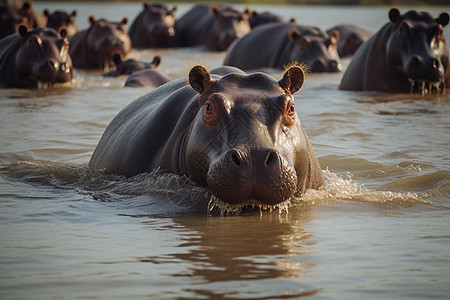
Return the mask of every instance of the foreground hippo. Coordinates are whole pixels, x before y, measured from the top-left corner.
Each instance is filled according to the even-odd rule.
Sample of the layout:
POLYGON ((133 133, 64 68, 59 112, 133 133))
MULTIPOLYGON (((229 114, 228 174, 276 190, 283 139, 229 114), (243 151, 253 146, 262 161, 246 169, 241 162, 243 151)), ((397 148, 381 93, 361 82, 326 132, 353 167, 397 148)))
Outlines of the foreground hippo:
POLYGON ((445 75, 449 62, 449 54, 442 28, 449 23, 449 15, 444 12, 436 19, 426 12, 419 12, 412 10, 402 16, 398 9, 393 8, 389 12, 390 21, 386 24, 357 50, 340 83, 340 89, 360 91, 365 90, 395 93, 402 93, 417 92, 426 94, 432 91, 442 91, 445 87, 445 75))
POLYGON ((59 32, 61 29, 65 29, 69 38, 74 35, 78 30, 76 25, 76 21, 77 11, 73 10, 70 15, 65 11, 58 10, 51 13, 48 9, 44 9, 44 14, 47 18, 46 26, 54 29, 59 32))
POLYGON ((297 25, 292 23, 275 23, 256 27, 253 31, 234 43, 229 49, 223 64, 228 65, 235 66, 244 70, 264 68, 281 68, 293 62, 303 62, 310 67, 312 72, 338 72, 342 69, 336 47, 338 39, 338 34, 333 32, 331 36, 317 28, 297 25))
POLYGON ((127 59, 124 62, 119 54, 113 54, 113 60, 116 66, 115 70, 108 71, 107 73, 103 74, 103 76, 108 77, 116 77, 122 75, 129 75, 135 72, 140 71, 146 69, 153 69, 158 67, 161 62, 161 58, 159 55, 155 55, 152 62, 147 62, 139 61, 135 59, 127 59))
POLYGON ((364 29, 354 25, 346 24, 341 24, 343 25, 338 25, 326 31, 331 35, 333 31, 337 31, 339 34, 339 41, 337 47, 338 53, 341 58, 352 56, 357 50, 361 45, 363 43, 369 39, 373 34, 373 32, 364 29))
POLYGON ((170 9, 164 4, 153 4, 143 3, 143 10, 136 18, 130 27, 129 34, 134 48, 164 48, 176 46, 175 25, 175 16, 176 6, 170 9))
POLYGON ((139 98, 123 109, 107 127, 89 162, 89 167, 104 168, 109 172, 131 176, 159 168, 172 173, 185 175, 201 185, 207 186, 215 196, 230 204, 266 204, 273 205, 291 198, 294 194, 304 192, 307 188, 319 188, 324 182, 316 155, 295 111, 293 94, 299 90, 303 84, 304 74, 300 67, 294 66, 288 69, 280 82, 263 73, 249 74, 231 73, 222 77, 210 74, 203 66, 196 66, 190 70, 189 80, 174 80, 139 98))
POLYGON ((70 53, 73 59, 74 66, 77 68, 96 69, 108 69, 115 66, 112 58, 114 54, 118 54, 124 57, 132 50, 131 41, 126 31, 127 18, 123 18, 121 22, 112 22, 105 19, 96 20, 94 16, 90 16, 89 21, 91 25, 88 29, 79 32, 69 39, 71 44, 70 53))
POLYGON ((249 13, 247 9, 242 13, 229 6, 223 5, 211 5, 197 4, 177 21, 177 34, 179 34, 179 46, 190 46, 205 45, 208 50, 217 51, 224 51, 235 39, 240 38, 251 31, 249 20, 249 13))
POLYGON ((72 80, 73 73, 72 62, 69 53, 69 43, 65 35, 65 31, 61 32, 62 37, 53 29, 43 27, 39 27, 30 31, 24 26, 20 26, 18 34, 11 35, 0 40, 0 87, 15 87, 20 88, 37 87, 39 83, 51 84, 68 82, 72 80))

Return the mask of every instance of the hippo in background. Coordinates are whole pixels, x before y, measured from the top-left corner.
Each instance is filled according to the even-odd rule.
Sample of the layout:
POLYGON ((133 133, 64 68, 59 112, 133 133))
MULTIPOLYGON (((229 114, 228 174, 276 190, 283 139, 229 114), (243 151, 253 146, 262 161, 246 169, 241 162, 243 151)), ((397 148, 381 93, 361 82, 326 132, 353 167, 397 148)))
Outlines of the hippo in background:
POLYGON ((61 29, 65 29, 68 37, 74 36, 78 29, 76 23, 77 10, 73 10, 71 14, 69 14, 65 11, 57 10, 52 13, 46 8, 43 13, 47 17, 47 21, 46 26, 54 29, 59 32, 61 29))
POLYGON ((311 72, 340 72, 342 69, 337 51, 337 44, 339 37, 338 32, 333 32, 329 35, 318 28, 298 25, 293 23, 275 23, 258 26, 250 33, 233 43, 228 52, 224 61, 224 65, 235 66, 244 70, 248 70, 264 68, 281 68, 293 62, 303 62, 310 67, 311 72))
POLYGON ((46 20, 44 16, 36 11, 35 11, 30 2, 25 2, 21 5, 20 1, 10 0, 0 0, 0 39, 11 34, 16 33, 19 25, 23 25, 29 28, 34 28, 46 25, 46 20))
POLYGON ((338 25, 326 31, 328 34, 332 34, 333 31, 337 31, 339 34, 339 39, 337 47, 339 56, 342 58, 348 57, 354 55, 358 48, 373 35, 373 32, 367 30, 357 26, 349 24, 341 24, 343 25, 338 25))
POLYGON ((135 72, 140 71, 146 69, 155 69, 161 64, 161 58, 158 54, 154 56, 153 61, 149 62, 140 61, 131 58, 123 61, 121 55, 117 54, 113 54, 113 60, 116 66, 116 69, 107 72, 102 75, 108 77, 116 77, 122 75, 129 75, 135 72))
POLYGON ((94 16, 89 16, 90 28, 80 31, 69 39, 71 44, 70 51, 75 68, 94 69, 102 69, 107 70, 111 67, 115 66, 113 59, 114 53, 125 57, 132 51, 131 41, 126 31, 127 17, 123 18, 120 22, 113 22, 103 19, 96 20, 94 16))
POLYGON ((126 87, 145 87, 156 88, 172 80, 166 75, 157 69, 151 68, 147 68, 149 69, 144 69, 133 73, 128 77, 124 85, 126 87))
POLYGON ((176 46, 175 17, 176 5, 171 10, 164 4, 153 4, 143 3, 143 9, 135 19, 132 24, 128 32, 134 48, 163 48, 174 47, 176 46))
POLYGON ((252 29, 257 26, 265 24, 273 23, 277 23, 284 22, 284 18, 282 16, 276 15, 270 12, 265 12, 259 13, 256 11, 252 11, 250 15, 249 22, 252 29))
POLYGON ((445 12, 441 13, 438 18, 434 18, 427 12, 418 12, 413 9, 402 15, 398 9, 394 8, 389 11, 390 22, 386 23, 383 27, 358 49, 342 78, 340 85, 340 90, 369 91, 376 91, 392 93, 419 93, 426 94, 434 92, 445 92, 445 81, 449 79, 445 77, 449 66, 449 53, 444 36, 443 29, 449 22, 449 14, 445 12))
POLYGON ((189 79, 174 80, 137 99, 118 113, 105 130, 89 162, 90 167, 130 177, 142 173, 158 169, 175 174, 184 175, 201 185, 207 186, 214 196, 224 202, 233 205, 249 205, 253 204, 276 205, 311 188, 319 188, 324 182, 318 159, 295 111, 293 94, 301 88, 304 78, 303 70, 297 66, 291 66, 279 81, 264 73, 247 74, 233 73, 223 76, 211 75, 203 66, 196 66, 190 70, 189 79))
POLYGON ((249 22, 249 11, 247 9, 242 13, 230 6, 226 5, 212 5, 198 4, 193 7, 176 22, 176 31, 179 36, 179 45, 180 47, 205 45, 208 50, 215 51, 225 51, 234 40, 240 38, 250 32, 251 28, 249 22))
POLYGON ((0 87, 6 87, 27 88, 38 87, 39 83, 51 84, 68 82, 72 80, 73 74, 72 60, 69 54, 69 43, 64 29, 59 35, 54 29, 43 27, 39 27, 30 31, 25 26, 21 25, 18 30, 18 34, 12 34, 0 40, 0 87))

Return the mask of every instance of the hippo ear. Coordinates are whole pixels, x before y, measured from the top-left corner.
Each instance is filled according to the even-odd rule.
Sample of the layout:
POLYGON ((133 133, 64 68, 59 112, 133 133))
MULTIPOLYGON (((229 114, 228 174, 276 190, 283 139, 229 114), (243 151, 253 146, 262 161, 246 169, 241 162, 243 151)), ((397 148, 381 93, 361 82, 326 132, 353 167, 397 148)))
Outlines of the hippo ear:
POLYGON ((76 9, 72 11, 71 16, 72 17, 76 17, 77 15, 77 10, 76 9))
POLYGON ((174 14, 176 12, 177 8, 177 7, 175 4, 170 12, 170 14, 174 14))
POLYGON ((155 68, 160 65, 161 61, 161 57, 159 55, 155 55, 153 59, 152 63, 154 67, 155 68))
POLYGON ((62 38, 66 38, 67 36, 67 30, 63 28, 59 31, 59 33, 62 38))
POLYGON ((24 2, 22 6, 22 8, 24 11, 28 11, 31 7, 31 3, 27 1, 28 2, 24 2))
POLYGON ((89 21, 91 25, 92 25, 96 22, 95 17, 94 15, 90 15, 88 18, 89 21))
POLYGON ((128 23, 128 19, 129 18, 125 17, 121 20, 121 24, 124 25, 126 25, 128 23))
POLYGON ((219 14, 220 10, 219 6, 217 5, 211 5, 209 10, 211 14, 211 15, 216 16, 219 14))
POLYGON ((25 37, 25 36, 28 32, 28 30, 26 26, 22 25, 20 25, 18 29, 18 32, 21 37, 25 37))
POLYGON ((339 31, 335 30, 332 30, 329 35, 330 35, 330 38, 333 39, 334 39, 334 44, 338 44, 337 43, 340 39, 340 35, 339 31))
POLYGON ((144 2, 143 5, 144 10, 146 10, 149 6, 150 5, 146 2, 144 2))
POLYGON ((43 12, 43 14, 47 17, 51 16, 50 15, 50 13, 48 9, 45 9, 43 12))
POLYGON ((289 23, 296 23, 296 18, 295 17, 291 17, 289 20, 289 23))
POLYGON ((199 65, 194 67, 190 70, 189 77, 189 82, 192 88, 201 94, 207 89, 208 85, 212 83, 214 81, 211 77, 209 72, 202 66, 199 65))
POLYGON ((445 12, 442 12, 437 19, 437 23, 443 26, 444 28, 447 24, 448 26, 449 20, 449 14, 445 12))
POLYGON ((292 40, 296 40, 300 37, 301 33, 299 29, 297 28, 291 28, 293 29, 289 30, 288 34, 290 39, 292 40))
POLYGON ((392 8, 389 12, 389 18, 391 22, 395 24, 396 23, 400 20, 401 16, 401 15, 400 11, 396 8, 392 8))
POLYGON ((292 94, 296 93, 302 86, 304 81, 304 73, 301 67, 297 66, 291 66, 285 73, 283 77, 279 82, 280 86, 288 92, 292 94))

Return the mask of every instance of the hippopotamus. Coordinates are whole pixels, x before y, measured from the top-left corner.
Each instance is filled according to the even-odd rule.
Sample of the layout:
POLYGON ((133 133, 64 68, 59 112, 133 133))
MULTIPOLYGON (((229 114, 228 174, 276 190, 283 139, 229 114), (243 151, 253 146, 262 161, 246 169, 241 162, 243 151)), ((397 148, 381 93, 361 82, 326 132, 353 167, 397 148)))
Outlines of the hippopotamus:
POLYGON ((64 28, 67 32, 67 36, 70 37, 74 35, 78 30, 76 23, 77 10, 73 10, 69 15, 66 11, 57 10, 52 13, 46 8, 43 13, 47 17, 47 21, 46 26, 54 29, 58 31, 64 28))
POLYGON ((33 9, 30 2, 24 2, 22 5, 19 1, 11 0, 2 0, 0 3, 0 39, 11 34, 16 33, 19 25, 24 25, 28 28, 34 28, 46 25, 45 17, 33 9))
POLYGON ((114 66, 114 62, 112 58, 114 54, 118 54, 124 57, 131 52, 132 48, 130 38, 126 32, 127 17, 123 18, 120 22, 113 22, 103 19, 96 20, 94 16, 90 16, 89 21, 91 25, 88 29, 80 31, 69 39, 71 44, 70 51, 74 64, 75 68, 97 69, 101 68, 106 70, 114 66))
POLYGON ((172 80, 169 77, 158 70, 153 68, 149 68, 142 70, 138 71, 131 74, 127 79, 124 86, 127 87, 145 87, 156 88, 172 80))
POLYGON ((208 50, 215 51, 224 51, 235 39, 240 38, 251 31, 249 20, 249 11, 247 9, 242 13, 230 6, 224 5, 213 5, 197 4, 177 21, 176 26, 176 31, 179 36, 179 46, 192 46, 205 45, 208 50))
POLYGON ((59 34, 54 29, 43 27, 39 27, 30 31, 25 26, 21 25, 18 29, 18 33, 10 35, 0 40, 0 87, 13 87, 22 88, 37 87, 39 83, 43 83, 50 84, 67 82, 72 80, 73 74, 72 60, 69 54, 69 43, 64 30, 59 34))
POLYGON ((367 30, 357 26, 349 24, 341 24, 343 25, 338 25, 328 30, 327 29, 327 33, 331 35, 333 31, 337 31, 339 34, 339 39, 337 47, 338 53, 341 58, 352 56, 360 46, 363 43, 369 39, 373 34, 373 32, 367 30))
POLYGON ((434 18, 427 12, 418 12, 413 9, 402 15, 398 9, 392 8, 389 13, 390 22, 386 24, 358 49, 344 74, 340 84, 340 90, 371 91, 378 91, 392 93, 403 93, 416 92, 425 94, 434 91, 443 91, 445 87, 445 76, 449 63, 449 53, 444 36, 443 29, 449 22, 449 15, 445 12, 441 13, 438 18, 434 18))
POLYGON ((46 20, 45 16, 44 16, 33 8, 30 2, 26 1, 18 11, 19 15, 23 16, 23 22, 27 28, 31 28, 44 27, 46 24, 46 20))
POLYGON ((265 24, 273 23, 277 23, 284 22, 284 21, 283 17, 266 11, 266 12, 259 13, 256 11, 252 11, 249 20, 250 25, 252 29, 257 26, 265 24))
POLYGON ((195 66, 190 70, 188 79, 174 80, 135 100, 118 113, 105 130, 89 162, 90 167, 129 177, 157 169, 175 174, 184 175, 200 185, 207 186, 212 195, 228 204, 259 204, 274 205, 282 202, 311 188, 319 188, 324 181, 317 157, 295 110, 293 94, 301 88, 304 80, 304 72, 300 66, 291 66, 279 81, 264 73, 245 74, 232 72, 224 76, 212 75, 204 66, 195 66))
POLYGON ((117 69, 106 72, 103 76, 108 77, 116 77, 122 75, 129 75, 135 72, 140 71, 146 69, 157 68, 161 62, 161 58, 159 55, 155 55, 152 62, 139 61, 135 59, 131 58, 123 61, 120 55, 116 53, 112 57, 117 69))
POLYGON ((228 65, 235 66, 244 70, 248 70, 262 68, 281 68, 292 62, 303 62, 310 67, 311 72, 338 72, 342 69, 336 47, 337 47, 338 36, 337 32, 333 32, 329 35, 318 28, 314 27, 302 26, 292 23, 272 23, 258 26, 250 33, 233 43, 228 51, 223 64, 228 65))
POLYGON ((153 4, 143 3, 143 9, 135 19, 132 24, 128 32, 134 48, 167 48, 176 46, 175 18, 176 6, 170 9, 164 4, 153 4))

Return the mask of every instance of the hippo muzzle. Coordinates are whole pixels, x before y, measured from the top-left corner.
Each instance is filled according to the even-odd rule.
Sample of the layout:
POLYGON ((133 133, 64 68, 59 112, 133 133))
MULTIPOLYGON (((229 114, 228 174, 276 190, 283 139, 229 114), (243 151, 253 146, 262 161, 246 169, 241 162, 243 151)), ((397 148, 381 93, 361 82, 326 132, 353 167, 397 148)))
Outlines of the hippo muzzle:
POLYGON ((211 164, 207 176, 207 180, 208 186, 213 194, 224 202, 231 204, 241 204, 247 202, 254 202, 271 205, 275 205, 291 198, 297 190, 297 176, 294 168, 288 165, 287 161, 275 149, 261 149, 233 148, 226 152, 216 161, 211 164))

